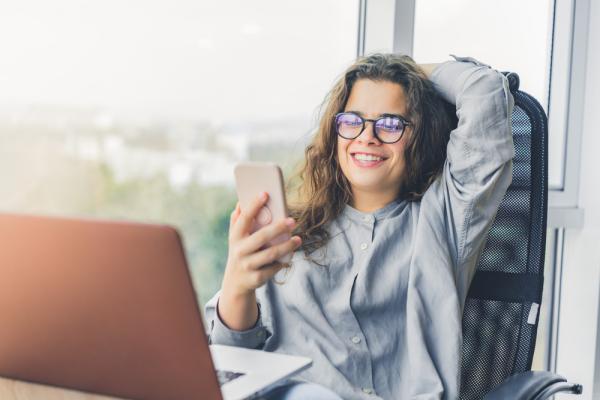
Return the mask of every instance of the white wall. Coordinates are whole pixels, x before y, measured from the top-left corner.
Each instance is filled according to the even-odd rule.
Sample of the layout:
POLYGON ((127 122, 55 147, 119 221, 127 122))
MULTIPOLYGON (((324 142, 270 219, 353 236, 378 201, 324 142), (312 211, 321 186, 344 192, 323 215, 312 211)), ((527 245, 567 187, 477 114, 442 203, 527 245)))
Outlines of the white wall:
POLYGON ((588 40, 586 83, 581 159, 579 205, 585 212, 583 229, 566 229, 565 241, 557 359, 557 372, 571 381, 584 384, 583 396, 576 397, 565 395, 557 396, 558 399, 573 399, 588 400, 600 398, 600 382, 593 383, 596 376, 600 377, 600 371, 595 372, 595 368, 600 369, 600 363, 596 359, 598 343, 599 345, 598 329, 600 282, 600 72, 600 2, 594 0, 590 1, 590 14, 588 40))

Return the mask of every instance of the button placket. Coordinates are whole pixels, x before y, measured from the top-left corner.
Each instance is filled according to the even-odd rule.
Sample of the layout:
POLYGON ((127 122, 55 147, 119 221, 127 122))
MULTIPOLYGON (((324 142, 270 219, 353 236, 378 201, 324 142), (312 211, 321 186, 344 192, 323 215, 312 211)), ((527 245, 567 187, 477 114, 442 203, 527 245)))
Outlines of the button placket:
MULTIPOLYGON (((373 381, 373 367, 371 364, 371 359, 366 339, 356 316, 352 310, 353 322, 353 328, 349 326, 347 340, 348 345, 352 350, 354 357, 356 357, 356 363, 361 365, 360 371, 352 372, 356 375, 356 390, 361 391, 365 388, 372 388, 374 384, 373 381)), ((373 215, 362 215, 358 221, 356 235, 353 239, 353 252, 357 261, 353 267, 354 277, 355 283, 358 278, 360 270, 368 267, 369 259, 371 256, 372 236, 374 231, 375 219, 373 215)), ((352 289, 350 295, 350 303, 352 303, 353 292, 356 285, 352 285, 352 289)))

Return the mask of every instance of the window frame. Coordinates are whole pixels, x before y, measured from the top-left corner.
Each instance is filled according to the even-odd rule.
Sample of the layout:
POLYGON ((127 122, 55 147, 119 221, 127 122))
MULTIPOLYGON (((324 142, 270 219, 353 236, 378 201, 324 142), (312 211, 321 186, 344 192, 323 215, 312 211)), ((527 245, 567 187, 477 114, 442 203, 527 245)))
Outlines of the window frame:
MULTIPOLYGON (((585 84, 590 0, 555 0, 553 20, 552 49, 550 77, 550 93, 548 106, 550 135, 556 132, 564 131, 562 184, 557 188, 549 188, 549 207, 556 210, 569 209, 578 209, 581 143, 583 128, 583 116, 585 92, 585 84)), ((572 227, 565 221, 561 227, 572 227)), ((582 225, 583 216, 580 211, 579 219, 582 225)))

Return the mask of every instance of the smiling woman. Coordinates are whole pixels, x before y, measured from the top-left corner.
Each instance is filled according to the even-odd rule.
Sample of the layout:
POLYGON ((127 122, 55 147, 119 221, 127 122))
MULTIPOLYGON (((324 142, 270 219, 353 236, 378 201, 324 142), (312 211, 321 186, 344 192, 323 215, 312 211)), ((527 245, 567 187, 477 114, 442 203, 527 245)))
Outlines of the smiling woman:
MULTIPOLYGON (((513 102, 505 76, 474 59, 458 59, 425 70, 405 55, 375 54, 359 59, 346 70, 327 97, 317 132, 305 151, 305 159, 291 193, 297 195, 291 212, 295 220, 281 221, 250 234, 248 228, 267 198, 257 198, 250 210, 235 209, 230 219, 229 256, 221 290, 205 305, 212 343, 248 347, 312 357, 313 367, 299 375, 306 383, 304 398, 315 398, 308 393, 321 393, 324 399, 338 399, 337 395, 324 391, 324 385, 345 399, 457 399, 459 395, 462 308, 487 233, 512 177, 513 146, 510 119, 513 102), (288 242, 265 249, 263 244, 285 232, 295 234, 288 242), (459 119, 455 130, 444 101, 454 104, 459 119), (294 252, 290 267, 273 262, 284 254, 294 252)), ((293 392, 298 383, 291 382, 285 400, 303 398, 293 392)))

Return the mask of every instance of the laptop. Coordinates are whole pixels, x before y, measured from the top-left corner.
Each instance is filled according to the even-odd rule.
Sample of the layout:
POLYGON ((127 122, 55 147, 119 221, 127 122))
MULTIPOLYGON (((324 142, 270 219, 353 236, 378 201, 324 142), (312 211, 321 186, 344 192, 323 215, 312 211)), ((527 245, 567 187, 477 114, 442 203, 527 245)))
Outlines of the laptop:
POLYGON ((0 214, 0 376, 135 400, 195 399, 234 400, 256 397, 277 383, 310 366, 312 362, 308 358, 226 346, 208 345, 203 319, 189 273, 180 237, 174 228, 160 225, 5 214, 0 214))

